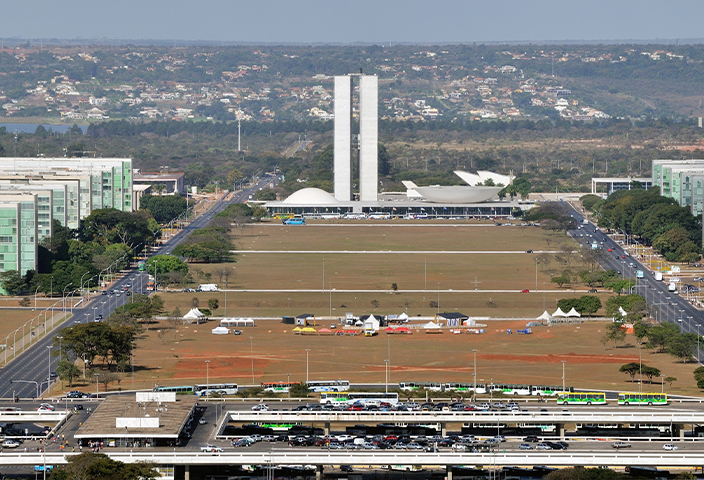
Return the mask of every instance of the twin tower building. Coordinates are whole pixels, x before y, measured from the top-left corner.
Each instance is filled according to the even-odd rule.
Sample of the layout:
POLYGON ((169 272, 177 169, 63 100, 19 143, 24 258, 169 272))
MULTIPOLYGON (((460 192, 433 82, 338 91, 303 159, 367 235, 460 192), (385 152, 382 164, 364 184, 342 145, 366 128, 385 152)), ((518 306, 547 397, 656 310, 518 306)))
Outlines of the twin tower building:
POLYGON ((364 75, 360 73, 334 77, 334 196, 338 201, 347 202, 353 199, 352 194, 354 165, 358 157, 359 189, 359 200, 363 202, 377 202, 378 180, 378 77, 374 75, 364 75), (359 133, 352 132, 353 109, 355 85, 358 82, 358 103, 359 133))

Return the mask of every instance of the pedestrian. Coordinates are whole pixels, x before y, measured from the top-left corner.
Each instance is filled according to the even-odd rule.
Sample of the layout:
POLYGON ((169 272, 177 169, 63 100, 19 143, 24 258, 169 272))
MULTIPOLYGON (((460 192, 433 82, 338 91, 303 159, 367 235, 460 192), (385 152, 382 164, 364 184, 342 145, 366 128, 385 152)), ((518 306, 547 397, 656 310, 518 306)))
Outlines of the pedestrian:
POLYGON ((72 449, 72 452, 75 452, 75 445, 72 449))
POLYGON ((61 446, 60 444, 60 451, 63 452, 64 448, 64 447, 63 443, 61 446))

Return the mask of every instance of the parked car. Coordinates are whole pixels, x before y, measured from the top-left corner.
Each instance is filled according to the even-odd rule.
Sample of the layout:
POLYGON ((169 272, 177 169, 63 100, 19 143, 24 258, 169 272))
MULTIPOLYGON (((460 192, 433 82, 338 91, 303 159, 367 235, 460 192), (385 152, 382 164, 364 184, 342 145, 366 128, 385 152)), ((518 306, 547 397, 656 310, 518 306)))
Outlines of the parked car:
POLYGON ((541 443, 543 442, 539 443, 538 443, 535 448, 538 450, 551 450, 552 448, 548 445, 545 443, 541 443))
POLYGON ((4 448, 16 448, 20 446, 20 444, 18 441, 10 439, 5 439, 2 444, 3 449, 4 448))
POLYGON ((522 443, 519 445, 519 449, 522 450, 531 450, 534 448, 528 443, 522 443))
POLYGON ((536 443, 540 441, 536 435, 529 435, 524 438, 523 437, 523 442, 529 442, 536 443))
POLYGON ((617 441, 612 443, 612 448, 620 449, 625 448, 630 448, 632 445, 629 443, 621 441, 617 441))
POLYGON ((663 446, 663 450, 674 451, 674 450, 678 450, 678 446, 673 444, 664 444, 663 446))

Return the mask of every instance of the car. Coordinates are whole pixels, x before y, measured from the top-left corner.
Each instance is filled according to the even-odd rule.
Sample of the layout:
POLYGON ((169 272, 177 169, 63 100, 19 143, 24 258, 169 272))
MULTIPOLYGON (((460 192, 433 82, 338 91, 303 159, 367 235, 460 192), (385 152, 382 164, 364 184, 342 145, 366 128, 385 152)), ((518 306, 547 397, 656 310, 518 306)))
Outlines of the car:
POLYGON ((499 442, 501 443, 506 442, 506 437, 502 435, 495 435, 493 438, 499 442))
POLYGON ((83 393, 83 392, 76 390, 72 391, 69 391, 66 395, 67 398, 82 398, 84 394, 83 393))
POLYGON ((16 448, 20 446, 20 444, 18 441, 10 439, 6 439, 1 443, 2 448, 16 448))
POLYGON ((522 443, 519 445, 519 449, 522 450, 531 450, 534 448, 528 443, 522 443))
POLYGON ((522 292, 520 293, 529 293, 529 289, 524 289, 520 291, 522 292))
POLYGON ((529 435, 524 438, 523 437, 523 442, 527 442, 536 443, 540 441, 536 435, 529 435))
POLYGON ((237 329, 236 328, 233 332, 234 335, 241 335, 243 332, 241 330, 237 329))
POLYGON ((607 249, 608 252, 612 252, 612 249, 610 248, 607 249))
POLYGON ((209 445, 201 446, 201 450, 202 452, 213 453, 220 453, 224 451, 222 448, 217 446, 208 444, 209 445))
POLYGON ((207 424, 207 420, 203 418, 200 418, 198 422, 201 425, 207 424))
POLYGON ((611 444, 612 448, 619 449, 627 448, 631 448, 632 445, 629 443, 621 441, 616 441, 618 442, 614 442, 611 444))
POLYGON ((81 404, 77 404, 73 406, 73 412, 76 413, 80 410, 83 410, 84 408, 85 407, 81 404))
POLYGON ((353 472, 353 469, 351 465, 341 465, 340 467, 340 471, 345 472, 353 472))
POLYGON ((588 292, 589 293, 597 293, 597 289, 591 288, 593 289, 589 289, 588 292))
POLYGON ((132 294, 133 293, 129 290, 127 291, 126 291, 125 295, 127 296, 131 296, 132 294))
POLYGON ((101 295, 108 295, 108 292, 104 290, 102 292, 101 290, 101 295))
POLYGON ((536 450, 552 450, 552 446, 551 448, 548 444, 544 443, 541 442, 536 445, 536 450))
POLYGON ((265 404, 258 404, 251 407, 252 412, 253 411, 268 411, 269 407, 265 404))
POLYGON ((37 411, 55 411, 55 407, 53 405, 44 403, 37 408, 37 411))
POLYGON ((674 451, 674 450, 678 450, 678 446, 673 444, 664 444, 663 446, 663 450, 674 451))

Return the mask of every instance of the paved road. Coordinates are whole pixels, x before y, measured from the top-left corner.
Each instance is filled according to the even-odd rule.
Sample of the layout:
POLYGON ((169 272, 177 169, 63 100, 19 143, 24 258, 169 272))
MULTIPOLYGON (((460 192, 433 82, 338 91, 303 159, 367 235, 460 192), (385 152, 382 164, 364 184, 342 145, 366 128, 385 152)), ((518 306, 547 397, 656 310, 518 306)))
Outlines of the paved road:
MULTIPOLYGON (((598 230, 593 223, 581 224, 584 218, 580 212, 576 211, 573 216, 581 228, 572 230, 567 233, 585 247, 595 241, 602 246, 605 254, 601 265, 607 269, 614 269, 621 272, 622 279, 635 279, 637 283, 633 291, 643 296, 649 305, 657 307, 657 320, 678 324, 684 333, 694 333, 698 335, 704 332, 704 314, 693 306, 685 299, 678 295, 668 291, 666 282, 655 280, 653 273, 649 270, 612 238, 598 230), (644 271, 644 278, 636 278, 636 270, 644 271)), ((702 358, 699 351, 694 354, 701 364, 702 358)))
MULTIPOLYGON (((61 328, 36 341, 30 348, 0 369, 0 398, 12 398, 16 396, 27 398, 38 396, 47 389, 47 379, 58 363, 58 356, 51 356, 49 346, 53 345, 55 337, 60 335, 61 328), (24 381, 19 384, 17 380, 24 381)), ((75 308, 72 316, 65 321, 62 328, 67 328, 82 323, 92 321, 100 316, 107 318, 113 310, 132 299, 122 293, 125 286, 130 284, 135 292, 144 292, 149 274, 132 269, 124 273, 122 277, 110 286, 111 291, 120 292, 119 297, 117 294, 96 296, 81 308, 75 308)), ((220 212, 230 203, 243 203, 257 190, 272 181, 273 177, 265 176, 255 185, 245 190, 235 193, 227 203, 221 199, 213 203, 209 210, 192 221, 189 225, 172 237, 158 248, 152 251, 150 255, 168 254, 195 230, 204 227, 216 213, 220 212)))

